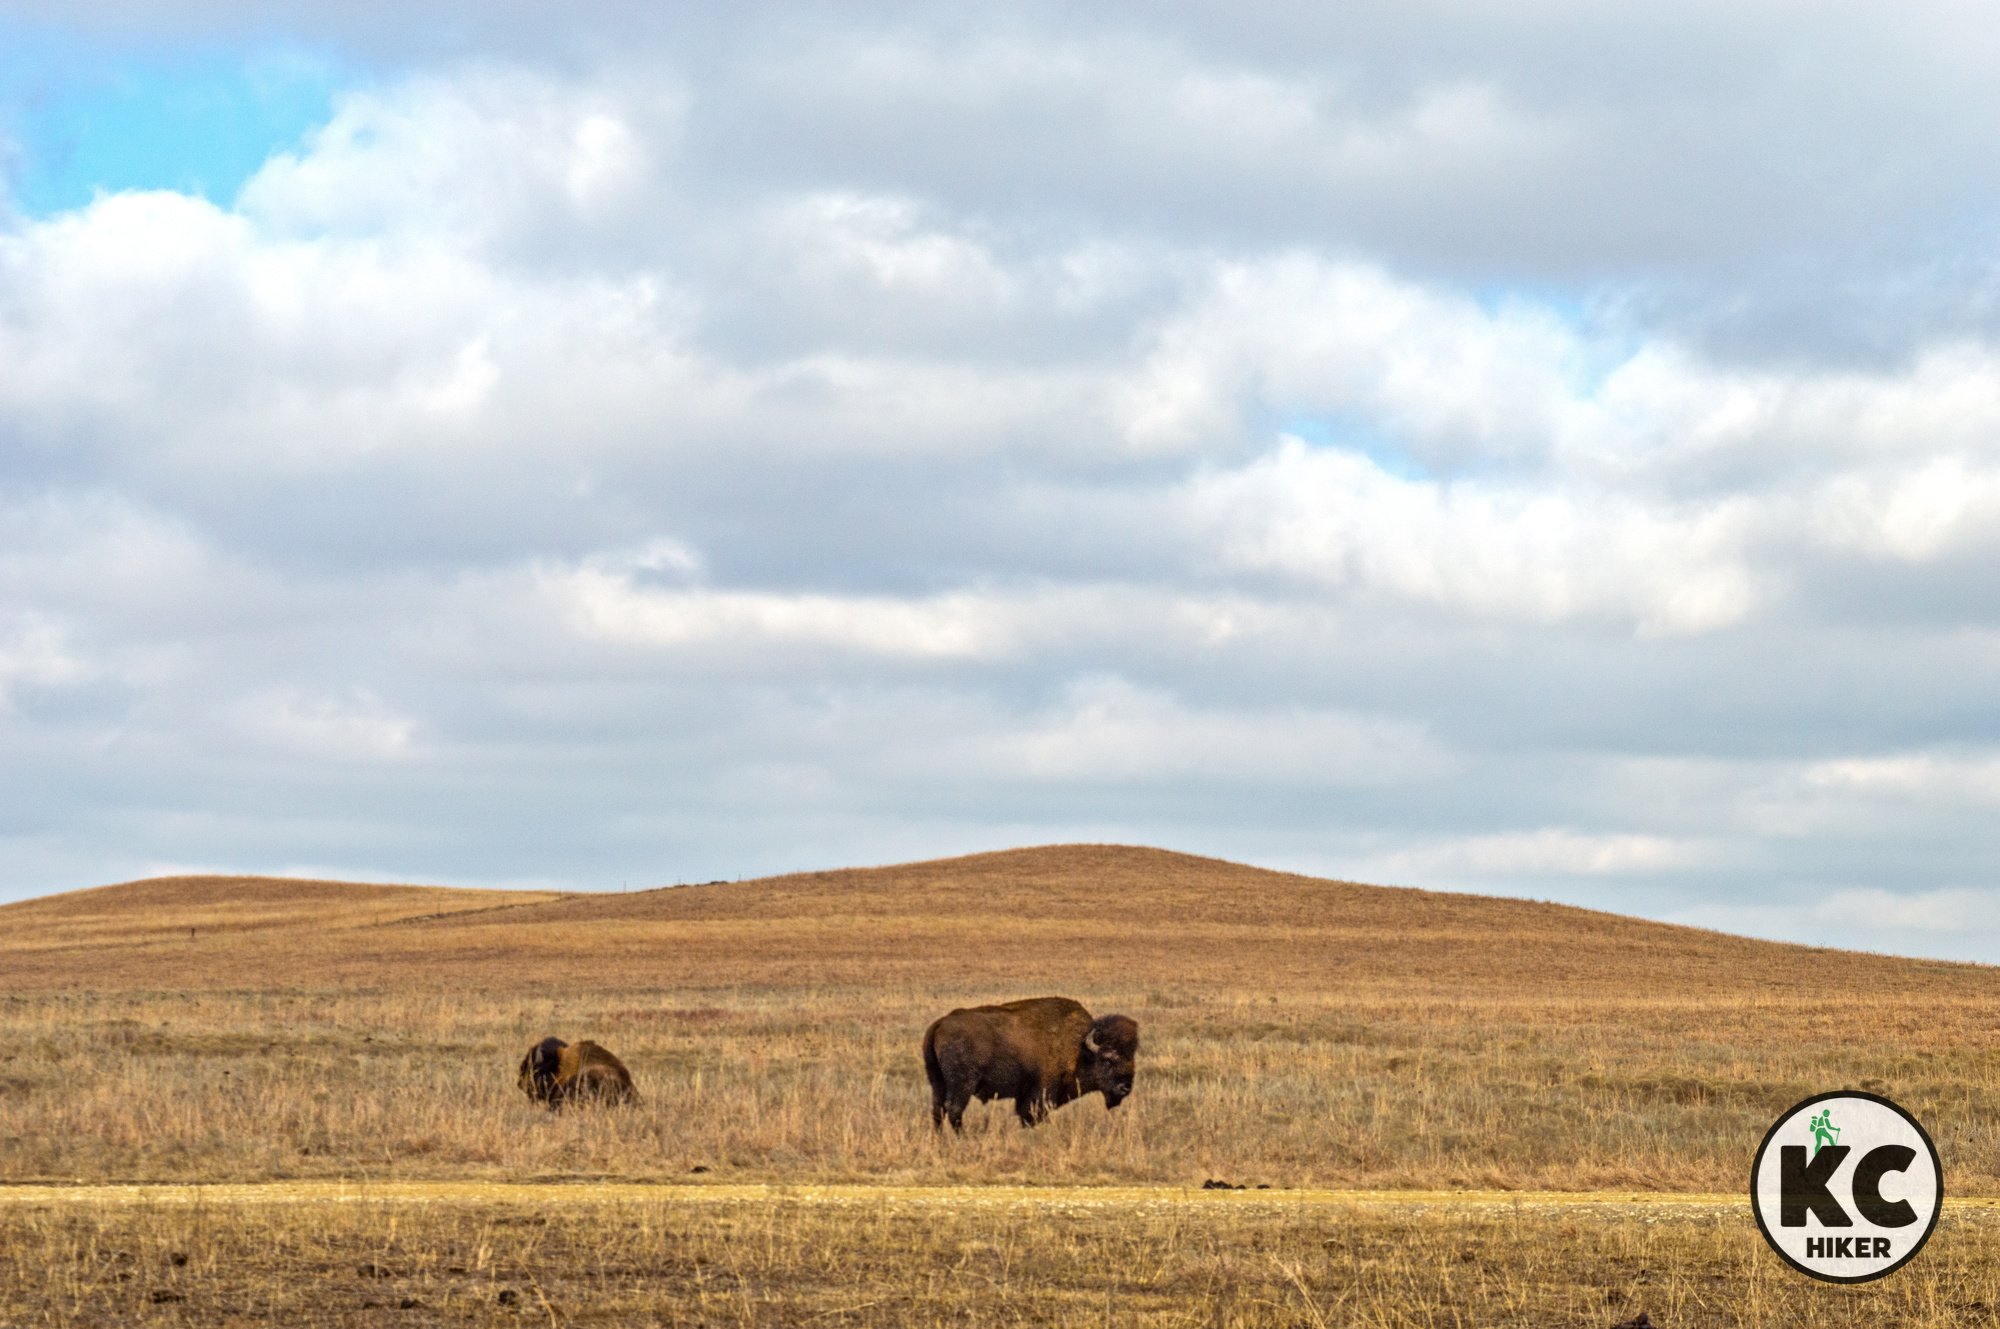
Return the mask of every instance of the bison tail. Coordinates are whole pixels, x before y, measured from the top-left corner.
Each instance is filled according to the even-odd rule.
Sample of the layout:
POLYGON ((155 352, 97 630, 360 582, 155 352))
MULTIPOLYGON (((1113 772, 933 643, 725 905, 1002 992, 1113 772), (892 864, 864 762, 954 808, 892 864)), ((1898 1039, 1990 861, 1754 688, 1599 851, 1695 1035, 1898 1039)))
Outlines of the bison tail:
MULTIPOLYGON (((948 1090, 944 1073, 936 1050, 937 1024, 934 1023, 926 1032, 923 1042, 923 1054, 926 1072, 932 1094, 931 1119, 934 1132, 940 1132, 947 1114, 948 1090)), ((955 1130, 962 1130, 959 1120, 955 1115, 952 1119, 955 1130)))
POLYGON ((926 1032, 923 1042, 923 1055, 927 1077, 936 1096, 942 1097, 945 1086, 944 1074, 936 1051, 937 1026, 935 1022, 926 1032))

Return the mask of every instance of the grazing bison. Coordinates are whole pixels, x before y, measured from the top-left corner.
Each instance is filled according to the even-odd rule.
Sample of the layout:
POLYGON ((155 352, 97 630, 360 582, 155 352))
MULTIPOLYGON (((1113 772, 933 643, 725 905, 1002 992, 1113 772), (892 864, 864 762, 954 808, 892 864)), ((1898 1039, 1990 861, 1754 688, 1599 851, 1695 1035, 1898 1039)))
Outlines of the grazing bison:
POLYGON ((1115 1107, 1132 1092, 1138 1037, 1137 1022, 1119 1014, 1094 1019, 1078 1002, 1057 996, 955 1010, 933 1023, 924 1035, 923 1056, 933 1095, 932 1117, 935 1130, 947 1119, 961 1133, 963 1113, 970 1099, 1012 1098, 1023 1127, 1038 1124, 1050 1110, 1091 1092, 1102 1092, 1107 1110, 1115 1107))
POLYGON ((615 1104, 636 1101, 637 1097, 629 1071, 613 1053, 588 1039, 572 1045, 552 1036, 531 1047, 519 1065, 518 1086, 531 1097, 555 1111, 574 1100, 615 1104))

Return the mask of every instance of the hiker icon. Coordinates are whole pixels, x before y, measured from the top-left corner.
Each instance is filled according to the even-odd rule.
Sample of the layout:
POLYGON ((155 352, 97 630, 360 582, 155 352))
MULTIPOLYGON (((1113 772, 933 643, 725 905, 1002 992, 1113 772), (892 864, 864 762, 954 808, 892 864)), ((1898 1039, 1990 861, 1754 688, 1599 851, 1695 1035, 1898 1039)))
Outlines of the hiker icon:
POLYGON ((1830 1108, 1810 1119, 1809 1123, 1814 1139, 1813 1155, 1816 1156, 1820 1149, 1827 1145, 1836 1144, 1840 1130, 1832 1125, 1830 1119, 1830 1108))

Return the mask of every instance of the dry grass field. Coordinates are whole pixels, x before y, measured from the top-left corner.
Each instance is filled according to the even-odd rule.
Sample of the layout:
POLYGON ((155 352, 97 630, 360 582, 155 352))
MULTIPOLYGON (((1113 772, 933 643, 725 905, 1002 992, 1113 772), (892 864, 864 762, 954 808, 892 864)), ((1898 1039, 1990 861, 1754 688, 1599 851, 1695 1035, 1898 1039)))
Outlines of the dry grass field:
MULTIPOLYGON (((1557 906, 1315 880, 1153 850, 1071 845, 917 864, 598 896, 206 878, 131 883, 0 908, 0 1182, 487 1179, 816 1184, 1197 1187, 1211 1177, 1253 1186, 1738 1193, 1764 1126, 1806 1094, 1847 1085, 1889 1093, 1921 1116, 1937 1140, 1952 1195, 2000 1195, 2000 970, 1770 944, 1557 906), (973 1108, 963 1140, 933 1138, 917 1042, 929 1020, 954 1005, 1059 992, 1142 1023, 1137 1094, 1114 1114, 1087 1099, 1024 1133, 1003 1104, 973 1108), (520 1052, 543 1034, 598 1038, 624 1057, 645 1096, 636 1110, 550 1115, 513 1088, 520 1052)), ((662 1202, 524 1216, 477 1206, 409 1211, 394 1222, 413 1253, 473 1269, 455 1245, 490 1227, 493 1268, 529 1268, 573 1304, 518 1302, 519 1314, 589 1323, 573 1298, 619 1307, 622 1287, 676 1288, 661 1305, 688 1322, 990 1323, 964 1300, 996 1284, 986 1247, 1006 1251, 1019 1323, 1159 1323, 1610 1324, 1636 1284, 1614 1255, 1676 1280, 1686 1323, 1848 1323, 1841 1308, 1892 1304, 1810 1287, 1766 1258, 1745 1214, 1652 1221, 1634 1210, 1568 1220, 1579 1234, 1532 1255, 1499 1218, 1393 1211, 1293 1225, 1279 1206, 1024 1223, 997 1213, 880 1206, 854 1224, 823 1208, 745 1204, 727 1220, 662 1202), (881 1304, 843 1312, 849 1287, 809 1271, 827 1259, 850 1263, 881 1304), (1334 1258, 1347 1240, 1380 1259, 1334 1258), (1210 1317, 1172 1318, 1186 1296, 1210 1317), (1025 1290, 1046 1264, 1049 1292, 1025 1290)), ((358 1209, 210 1214, 192 1237, 189 1214, 24 1207, 0 1213, 0 1249, 44 1252, 22 1276, 71 1283, 38 1319, 0 1299, 0 1324, 162 1318, 206 1323, 255 1303, 218 1273, 211 1301, 126 1303, 156 1282, 90 1264, 105 1251, 213 1244, 212 1269, 343 1267, 391 1221, 358 1209)), ((1959 1324, 1997 1302, 1971 1257, 1927 1254, 1899 1276, 1894 1323, 1959 1324)), ((440 1285, 411 1295, 448 1321, 484 1304, 440 1285)), ((1988 1236, 1989 1219, 1967 1210, 1950 1221, 1988 1236)))
POLYGON ((993 1199, 879 1194, 710 1199, 638 1198, 429 1203, 0 1205, 0 1323, 27 1325, 678 1325, 1369 1326, 1373 1328, 1611 1326, 1643 1312, 1664 1329, 1765 1326, 1769 1329, 1948 1329, 1992 1323, 2000 1281, 1991 1253, 2000 1234, 2000 1210, 1958 1207, 1947 1214, 1922 1259, 1886 1282, 1851 1288, 1814 1283, 1781 1269, 1734 1203, 1567 1203, 1547 1197, 1305 1203, 1262 1195, 1015 1192, 993 1199))

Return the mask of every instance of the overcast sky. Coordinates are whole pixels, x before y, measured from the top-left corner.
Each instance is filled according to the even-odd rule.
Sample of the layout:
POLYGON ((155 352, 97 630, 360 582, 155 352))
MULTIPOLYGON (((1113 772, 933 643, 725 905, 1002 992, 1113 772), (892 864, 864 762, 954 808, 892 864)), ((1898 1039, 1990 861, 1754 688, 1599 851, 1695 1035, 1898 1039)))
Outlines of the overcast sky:
POLYGON ((1138 842, 1347 878, 1548 898, 1781 938, 2000 961, 2000 19, 1986 3, 1427 3, 924 6, 309 3, 290 5, 0 2, 0 900, 182 869, 613 889, 1076 840, 1138 842))

